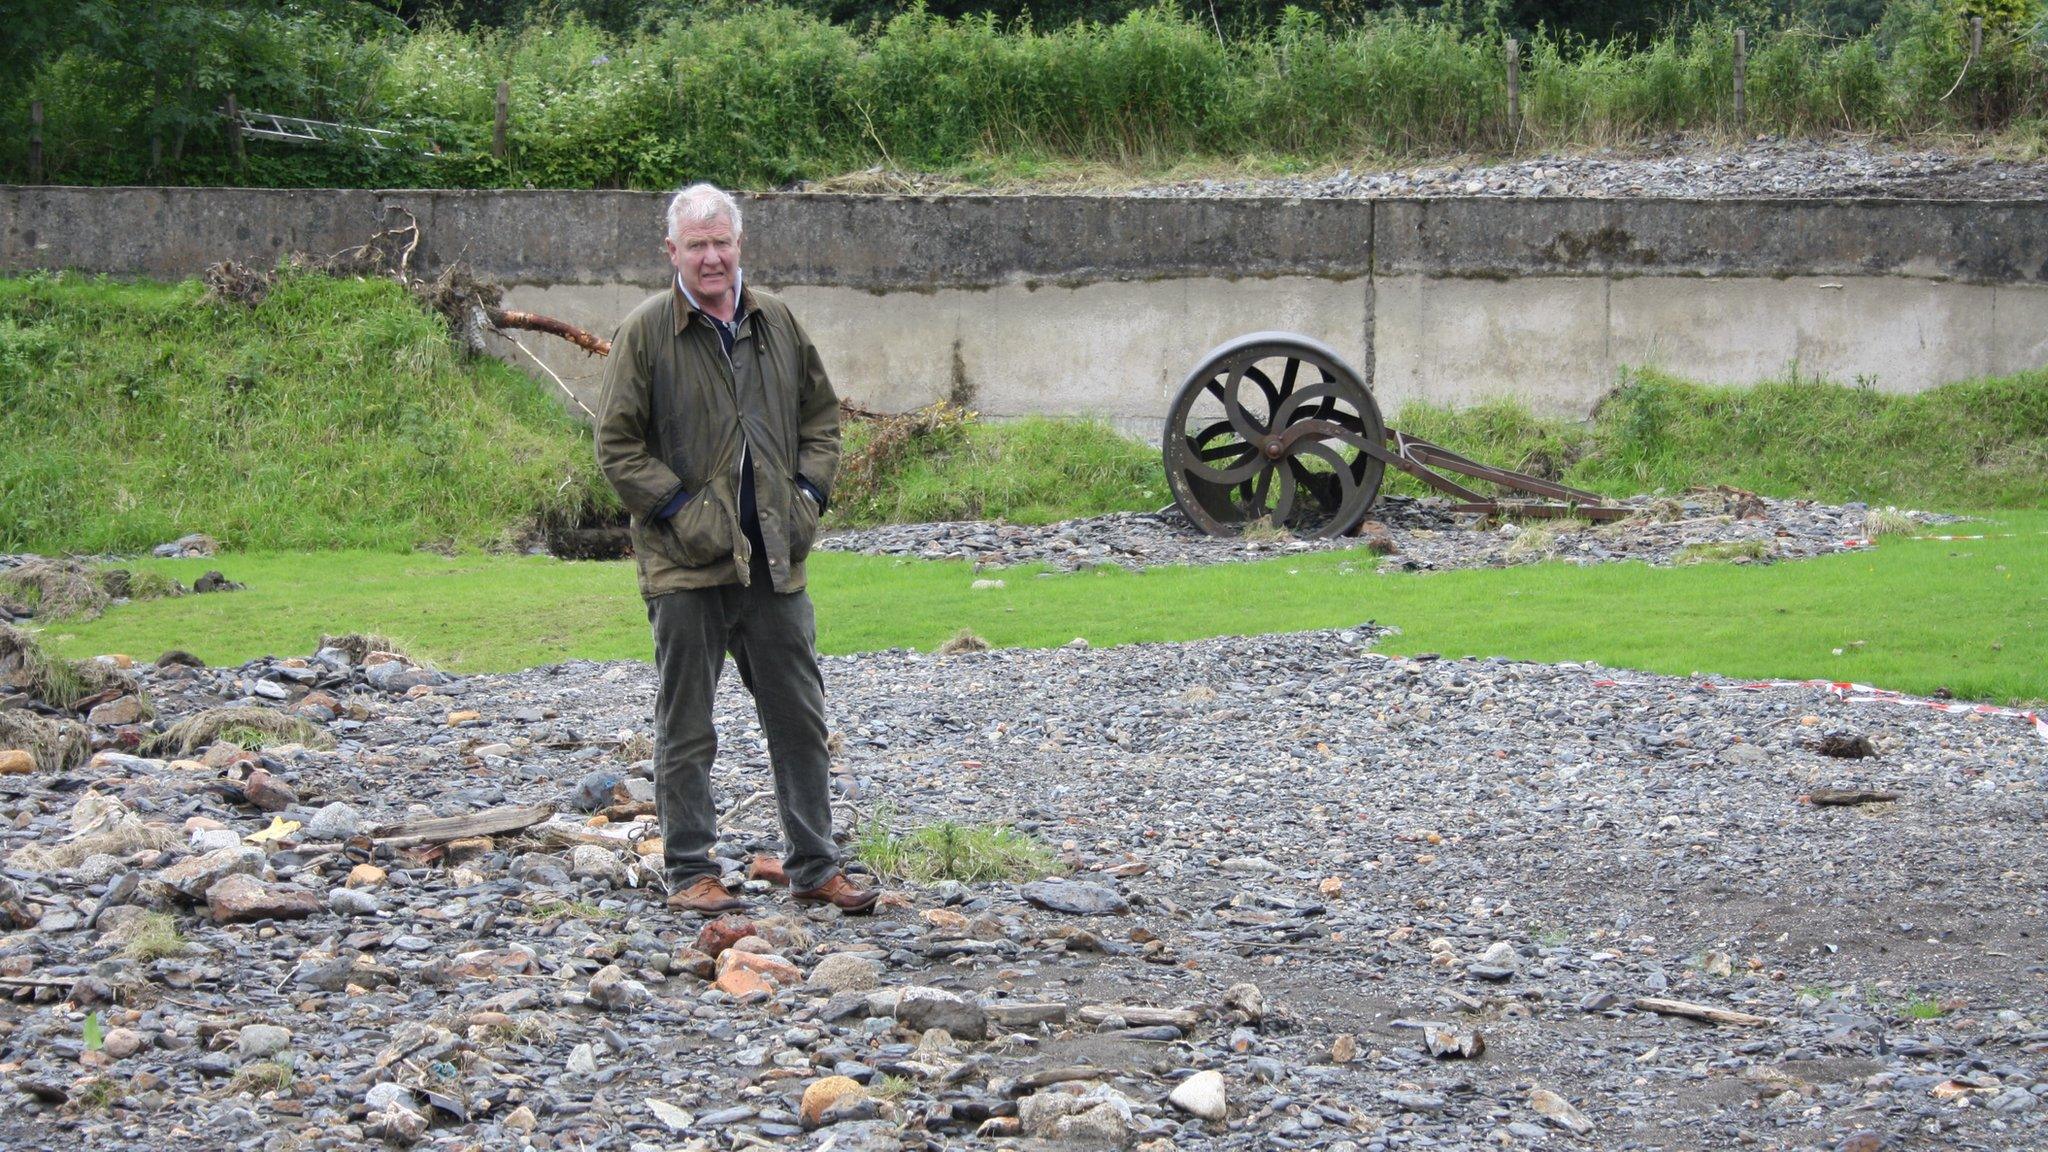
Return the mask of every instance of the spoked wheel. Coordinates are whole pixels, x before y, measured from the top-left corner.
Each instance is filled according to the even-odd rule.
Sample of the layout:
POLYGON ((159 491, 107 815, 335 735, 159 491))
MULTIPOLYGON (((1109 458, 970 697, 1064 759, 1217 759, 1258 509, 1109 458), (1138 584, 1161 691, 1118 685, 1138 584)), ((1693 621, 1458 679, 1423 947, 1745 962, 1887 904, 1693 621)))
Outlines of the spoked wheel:
POLYGON ((1386 437, 1381 415, 1363 380, 1326 345, 1298 335, 1261 331, 1218 346, 1185 380, 1169 409, 1162 444, 1165 471, 1177 505, 1192 521, 1212 535, 1237 535, 1260 523, 1308 538, 1334 537, 1355 529, 1376 498, 1384 471, 1383 461, 1365 452, 1365 444, 1382 445, 1386 437))

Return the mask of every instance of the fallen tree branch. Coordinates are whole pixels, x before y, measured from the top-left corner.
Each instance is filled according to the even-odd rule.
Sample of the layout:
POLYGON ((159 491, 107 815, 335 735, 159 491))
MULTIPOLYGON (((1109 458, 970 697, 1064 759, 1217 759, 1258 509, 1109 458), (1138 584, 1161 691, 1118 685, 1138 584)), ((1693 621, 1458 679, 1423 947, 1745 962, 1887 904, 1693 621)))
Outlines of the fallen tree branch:
POLYGON ((572 343, 594 355, 608 356, 611 346, 611 342, 584 329, 555 318, 524 311, 504 309, 486 306, 485 315, 494 328, 516 328, 541 332, 557 336, 572 343))

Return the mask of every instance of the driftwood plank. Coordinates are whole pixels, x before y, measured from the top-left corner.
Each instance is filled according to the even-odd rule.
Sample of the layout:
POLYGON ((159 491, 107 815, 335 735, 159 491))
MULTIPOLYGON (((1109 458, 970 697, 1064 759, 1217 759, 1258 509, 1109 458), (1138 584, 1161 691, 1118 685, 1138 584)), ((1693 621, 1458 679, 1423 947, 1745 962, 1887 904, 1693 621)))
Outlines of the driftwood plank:
POLYGON ((1113 1015, 1124 1019, 1130 1027, 1174 1026, 1185 1030, 1194 1028, 1200 1021, 1200 1013, 1194 1010, 1165 1008, 1137 1005, 1089 1006, 1081 1008, 1078 1015, 1083 1022, 1094 1025, 1113 1015))
POLYGON ((549 804, 490 809, 465 816, 422 818, 379 827, 370 834, 376 842, 393 847, 403 847, 424 843, 506 833, 526 828, 548 819, 555 811, 549 804))
POLYGON ((1769 1018, 1717 1007, 1682 1001, 1648 997, 1634 999, 1634 1007, 1639 1010, 1694 1019, 1712 1023, 1745 1026, 1765 1025, 1771 1023, 1769 1018))

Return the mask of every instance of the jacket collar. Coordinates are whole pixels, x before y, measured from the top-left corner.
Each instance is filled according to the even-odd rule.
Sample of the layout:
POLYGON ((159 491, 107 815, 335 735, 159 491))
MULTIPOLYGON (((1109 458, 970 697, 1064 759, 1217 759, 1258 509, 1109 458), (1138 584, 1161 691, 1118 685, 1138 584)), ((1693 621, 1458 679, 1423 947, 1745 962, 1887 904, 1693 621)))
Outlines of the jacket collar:
MULTIPOLYGON (((674 330, 678 335, 685 331, 694 314, 704 311, 681 280, 679 272, 672 278, 672 286, 676 296, 675 323, 674 330)), ((737 306, 734 313, 734 323, 745 319, 754 309, 754 298, 746 286, 743 268, 735 270, 735 280, 738 291, 737 306)), ((710 314, 704 313, 709 320, 710 314)))

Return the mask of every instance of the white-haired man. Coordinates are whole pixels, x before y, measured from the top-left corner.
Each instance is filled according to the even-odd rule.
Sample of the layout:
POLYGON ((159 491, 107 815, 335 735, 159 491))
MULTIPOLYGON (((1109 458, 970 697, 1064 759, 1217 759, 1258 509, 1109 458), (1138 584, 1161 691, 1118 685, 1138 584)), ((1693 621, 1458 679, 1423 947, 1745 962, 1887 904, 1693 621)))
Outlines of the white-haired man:
POLYGON ((783 301, 745 286, 740 266, 742 214, 731 196, 705 183, 678 192, 669 205, 665 248, 677 274, 673 284, 635 309, 618 329, 608 361, 594 438, 599 465, 629 511, 640 591, 647 601, 658 669, 656 791, 670 908, 709 915, 746 907, 725 888, 712 853, 718 834, 709 774, 717 751, 712 709, 716 683, 728 651, 753 697, 768 744, 787 853, 783 864, 795 901, 870 913, 880 893, 845 876, 831 834, 829 759, 822 678, 814 651, 815 625, 803 569, 839 465, 838 401, 815 347, 783 301))

